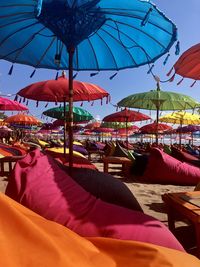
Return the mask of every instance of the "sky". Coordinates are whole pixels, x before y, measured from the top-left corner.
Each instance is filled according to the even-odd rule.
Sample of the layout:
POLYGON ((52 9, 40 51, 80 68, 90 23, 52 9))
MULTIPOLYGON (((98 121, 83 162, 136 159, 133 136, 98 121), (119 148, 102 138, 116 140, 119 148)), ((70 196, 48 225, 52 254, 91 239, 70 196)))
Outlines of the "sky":
MULTIPOLYGON (((119 72, 112 81, 108 78, 115 72, 107 71, 102 71, 97 76, 90 77, 90 72, 80 72, 76 78, 78 80, 86 82, 90 82, 98 85, 110 93, 111 97, 111 104, 106 104, 104 99, 103 105, 101 105, 100 100, 96 100, 93 106, 85 102, 82 107, 90 112, 94 118, 102 118, 107 115, 116 112, 115 104, 125 97, 132 94, 148 91, 156 88, 156 83, 151 74, 147 74, 148 66, 142 66, 142 67, 119 71, 119 72)), ((154 0, 153 3, 170 19, 171 19, 178 29, 178 39, 180 42, 180 55, 186 50, 192 46, 200 42, 200 31, 199 27, 200 23, 200 0, 154 0)), ((12 75, 7 75, 12 63, 1 60, 0 63, 0 95, 14 94, 29 84, 36 82, 50 79, 54 79, 56 75, 56 71, 51 70, 39 69, 31 80, 29 76, 33 72, 33 68, 25 65, 15 64, 12 75)), ((191 89, 192 80, 186 79, 179 85, 176 83, 182 78, 177 75, 174 81, 161 84, 161 89, 163 90, 181 93, 188 95, 200 101, 200 81, 193 87, 191 89)), ((154 72, 161 80, 165 80, 169 79, 166 75, 178 58, 175 54, 175 44, 170 50, 170 56, 166 65, 163 64, 166 54, 155 62, 154 72)), ((45 102, 41 102, 38 108, 36 108, 36 101, 29 101, 30 114, 40 118, 42 113, 45 109, 45 102)), ((155 113, 147 111, 141 110, 140 111, 149 115, 154 118, 155 113)), ((49 104, 48 108, 56 106, 53 104, 49 104)), ((80 106, 79 102, 74 105, 80 106)), ((10 115, 9 111, 7 114, 10 115)))

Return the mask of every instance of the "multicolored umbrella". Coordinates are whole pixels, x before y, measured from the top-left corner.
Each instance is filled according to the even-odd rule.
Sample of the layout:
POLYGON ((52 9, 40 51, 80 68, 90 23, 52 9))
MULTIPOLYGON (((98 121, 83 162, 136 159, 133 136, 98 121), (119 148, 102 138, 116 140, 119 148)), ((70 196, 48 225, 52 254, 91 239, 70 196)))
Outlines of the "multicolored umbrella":
MULTIPOLYGON (((177 38, 177 30, 175 25, 164 14, 148 1, 128 0, 122 0, 118 1, 112 0, 107 1, 103 0, 81 0, 77 1, 65 0, 47 0, 43 1, 25 0, 20 5, 18 0, 1 0, 0 19, 0 58, 11 61, 29 65, 35 68, 68 69, 69 71, 69 94, 70 132, 69 136, 70 150, 70 167, 72 167, 73 147, 72 129, 73 123, 73 70, 94 70, 98 72, 101 70, 116 70, 140 66, 146 64, 155 62, 158 58, 168 52, 171 47, 177 38)), ((8 73, 12 73, 13 65, 8 73)), ((35 73, 35 69, 31 75, 32 77, 35 73)))
MULTIPOLYGON (((159 121, 162 122, 170 123, 174 124, 178 124, 180 125, 180 129, 182 128, 182 125, 189 125, 191 124, 196 125, 200 124, 200 116, 196 114, 192 114, 184 111, 180 111, 178 112, 174 112, 170 114, 168 114, 160 118, 159 121)), ((179 143, 181 144, 181 137, 182 133, 180 130, 179 139, 179 143)))
POLYGON ((174 69, 174 73, 171 78, 171 81, 173 81, 176 74, 177 74, 183 77, 182 78, 177 84, 179 85, 182 82, 184 78, 190 78, 194 80, 191 85, 191 88, 195 84, 197 80, 200 80, 200 43, 198 43, 187 50, 183 53, 174 65, 168 74, 169 77, 174 69))
MULTIPOLYGON (((159 118, 159 114, 160 110, 164 111, 165 110, 181 110, 194 109, 198 107, 200 107, 200 103, 191 97, 186 95, 173 92, 166 91, 162 91, 160 87, 159 81, 159 77, 157 83, 157 89, 146 92, 134 94, 127 97, 121 100, 117 105, 121 107, 137 108, 141 109, 152 110, 156 110, 156 121, 158 124, 159 118)), ((156 138, 156 142, 158 142, 158 135, 156 138)))
POLYGON ((146 120, 151 119, 150 117, 142 113, 127 109, 127 108, 124 109, 118 112, 113 113, 103 118, 103 121, 108 122, 123 122, 125 123, 125 127, 127 130, 126 134, 127 144, 128 142, 128 122, 133 122, 146 120))

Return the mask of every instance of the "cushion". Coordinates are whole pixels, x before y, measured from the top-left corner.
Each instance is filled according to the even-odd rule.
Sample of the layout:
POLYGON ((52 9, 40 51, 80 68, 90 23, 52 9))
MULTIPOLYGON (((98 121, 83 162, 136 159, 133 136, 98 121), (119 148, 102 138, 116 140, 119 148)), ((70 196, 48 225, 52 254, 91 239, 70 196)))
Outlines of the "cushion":
MULTIPOLYGON (((83 168, 73 168, 73 171, 70 173, 72 178, 88 192, 96 197, 101 199, 106 202, 114 204, 128 208, 133 210, 137 210, 142 212, 142 208, 133 194, 126 185, 119 180, 112 176, 112 175, 95 170, 83 168)), ((59 166, 69 174, 69 168, 60 164, 59 166)))
POLYGON ((91 237, 109 237, 118 239, 142 241, 180 250, 183 250, 183 248, 166 226, 154 218, 137 211, 130 210, 119 206, 108 203, 96 198, 87 192, 59 167, 50 156, 45 155, 38 150, 31 152, 22 160, 18 161, 10 178, 6 190, 7 195, 44 217, 61 224, 67 227, 82 236, 91 237))
POLYGON ((174 267, 199 267, 199 260, 195 257, 187 253, 141 242, 127 241, 105 238, 83 238, 63 226, 45 219, 2 194, 0 194, 0 211, 1 221, 0 219, 1 236, 0 249, 2 253, 0 261, 2 267, 23 267, 27 266, 32 267, 40 267, 44 266, 53 267, 95 267, 114 267, 112 266, 122 267, 126 266, 131 267, 139 266, 140 267, 155 267, 160 266, 165 267, 169 266, 174 267))
POLYGON ((124 157, 128 158, 128 156, 127 149, 126 149, 121 146, 120 145, 117 141, 116 143, 115 150, 114 151, 112 155, 112 156, 117 157, 124 157))
POLYGON ((196 185, 199 181, 200 183, 200 169, 187 163, 183 162, 180 161, 169 155, 157 148, 152 148, 147 165, 145 171, 143 175, 140 179, 141 181, 145 181, 151 183, 169 184, 186 185, 196 185))
POLYGON ((195 156, 190 154, 190 153, 183 151, 181 151, 181 150, 177 148, 172 146, 172 151, 171 155, 175 158, 181 161, 189 163, 196 166, 200 166, 200 160, 196 157, 195 156))
MULTIPOLYGON (((90 169, 97 170, 96 166, 87 159, 85 158, 74 155, 73 156, 73 167, 75 168, 79 168, 90 169)), ((65 158, 63 155, 56 156, 55 159, 57 161, 61 163, 65 166, 69 166, 69 155, 67 154, 65 158)))

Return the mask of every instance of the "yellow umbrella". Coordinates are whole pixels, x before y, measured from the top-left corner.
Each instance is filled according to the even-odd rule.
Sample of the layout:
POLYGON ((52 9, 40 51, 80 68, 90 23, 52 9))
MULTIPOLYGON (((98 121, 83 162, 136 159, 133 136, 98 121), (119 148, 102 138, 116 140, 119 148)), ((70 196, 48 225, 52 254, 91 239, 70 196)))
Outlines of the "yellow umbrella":
MULTIPOLYGON (((179 112, 174 112, 166 115, 162 117, 160 117, 159 121, 162 122, 175 124, 179 124, 181 128, 182 126, 183 125, 188 125, 193 124, 191 125, 196 125, 200 124, 200 116, 198 114, 194 114, 183 111, 177 111, 179 112)), ((181 130, 180 133, 180 137, 179 142, 181 145, 181 130)))
POLYGON ((177 111, 179 112, 174 112, 166 115, 162 117, 160 117, 159 121, 162 122, 170 123, 174 124, 187 125, 191 124, 196 125, 200 124, 200 116, 198 114, 194 114, 183 111, 177 111))

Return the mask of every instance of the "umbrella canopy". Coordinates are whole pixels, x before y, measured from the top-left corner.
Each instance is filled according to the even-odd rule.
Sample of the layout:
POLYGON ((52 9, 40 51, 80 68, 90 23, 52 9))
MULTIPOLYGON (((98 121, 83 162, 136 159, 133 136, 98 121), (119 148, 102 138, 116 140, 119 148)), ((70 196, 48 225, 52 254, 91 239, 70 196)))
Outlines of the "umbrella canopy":
POLYGON ((200 124, 200 116, 196 114, 192 114, 184 111, 180 111, 178 112, 174 112, 166 115, 162 117, 160 117, 159 121, 162 122, 170 123, 175 124, 185 125, 194 124, 192 125, 196 124, 196 125, 200 124))
MULTIPOLYGON (((61 76, 56 80, 48 80, 34 83, 20 90, 17 94, 18 95, 24 98, 40 101, 55 102, 65 102, 63 101, 69 102, 69 81, 66 77, 64 71, 61 76)), ((110 96, 108 92, 101 88, 100 86, 90 83, 73 80, 73 101, 93 101, 99 99, 107 98, 107 103, 110 96)))
POLYGON ((176 129, 176 132, 180 132, 181 131, 183 133, 192 133, 198 131, 200 131, 200 126, 198 125, 185 125, 187 126, 179 127, 176 129))
MULTIPOLYGON (((179 110, 194 109, 200 106, 200 103, 191 97, 186 95, 167 91, 162 91, 160 88, 159 79, 158 77, 157 84, 157 89, 142 93, 139 93, 131 95, 121 100, 118 104, 118 106, 122 107, 137 108, 151 110, 156 110, 156 121, 158 124, 159 118, 159 111, 162 110, 179 110)), ((156 141, 158 144, 158 136, 156 133, 156 141)))
POLYGON ((24 111, 29 109, 25 106, 16 101, 9 99, 1 97, 0 98, 0 110, 9 111, 24 111))
MULTIPOLYGON (((49 109, 43 112, 43 114, 49 117, 58 119, 63 120, 69 121, 69 115, 67 118, 65 115, 65 111, 67 113, 69 111, 69 107, 70 106, 66 105, 66 108, 64 113, 64 107, 58 107, 49 109)), ((89 121, 93 119, 93 116, 87 111, 79 107, 73 107, 73 114, 74 120, 75 122, 79 122, 84 121, 84 122, 89 121)))
POLYGON ((128 134, 128 136, 139 131, 139 127, 135 125, 125 128, 121 128, 115 131, 114 134, 122 136, 127 136, 128 134))
POLYGON ((180 112, 175 112, 171 114, 168 114, 160 118, 159 121, 163 122, 176 124, 180 124, 179 137, 179 143, 181 146, 181 139, 182 133, 181 128, 182 130, 182 125, 187 125, 191 124, 196 125, 200 124, 200 116, 196 114, 192 114, 184 111, 178 111, 180 112))
POLYGON ((98 121, 87 124, 84 128, 86 129, 93 130, 95 128, 96 128, 100 127, 101 123, 102 122, 96 122, 98 121))
POLYGON ((139 112, 133 111, 125 108, 124 110, 117 112, 111 114, 103 118, 103 121, 108 122, 133 122, 146 120, 151 119, 150 117, 146 115, 139 112))
MULTIPOLYGON (((200 80, 200 43, 198 43, 187 50, 182 54, 168 74, 168 77, 171 73, 173 69, 175 72, 172 77, 171 79, 172 81, 176 73, 177 74, 178 74, 184 78, 185 77, 190 78, 195 80, 192 84, 191 86, 193 86, 194 85, 196 80, 199 80, 200 80)), ((183 79, 182 79, 177 83, 180 84, 183 79)))
MULTIPOLYGON (((36 68, 69 69, 69 111, 70 117, 69 126, 69 166, 72 167, 73 147, 73 135, 72 131, 73 121, 73 70, 116 70, 133 67, 137 67, 148 63, 152 63, 169 50, 177 38, 177 30, 175 25, 164 14, 148 1, 128 0, 115 1, 113 0, 81 0, 77 1, 65 0, 47 0, 43 1, 27 0, 21 0, 20 5, 18 0, 1 0, 0 19, 0 58, 14 62, 30 65, 36 68)), ((9 73, 12 73, 13 66, 12 66, 9 73)), ((31 76, 35 74, 35 69, 31 76)))
POLYGON ((152 4, 149 1, 127 0, 116 1, 112 0, 107 1, 103 0, 81 0, 77 1, 65 0, 47 0, 43 1, 27 0, 21 0, 19 5, 19 0, 1 0, 0 23, 1 28, 0 39, 0 57, 10 61, 30 65, 30 66, 55 69, 69 69, 69 54, 65 51, 73 52, 73 68, 77 70, 117 70, 129 67, 137 67, 154 61, 164 54, 170 49, 177 37, 177 30, 175 25, 159 10, 152 4))
POLYGON ((6 123, 13 124, 30 125, 40 125, 41 123, 41 121, 40 121, 36 118, 35 117, 24 114, 19 114, 12 116, 8 117, 4 120, 6 123))
POLYGON ((172 127, 166 124, 162 123, 157 123, 153 122, 155 123, 148 124, 144 126, 143 126, 139 129, 141 133, 149 133, 147 134, 154 133, 162 133, 166 131, 168 131, 172 129, 172 127))

